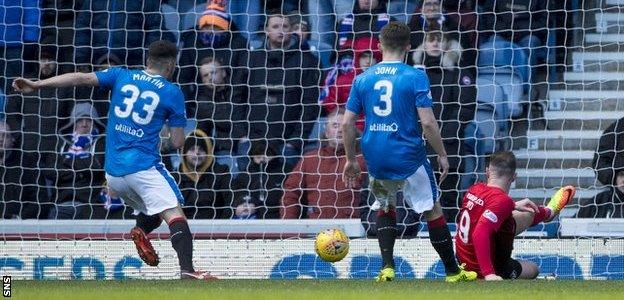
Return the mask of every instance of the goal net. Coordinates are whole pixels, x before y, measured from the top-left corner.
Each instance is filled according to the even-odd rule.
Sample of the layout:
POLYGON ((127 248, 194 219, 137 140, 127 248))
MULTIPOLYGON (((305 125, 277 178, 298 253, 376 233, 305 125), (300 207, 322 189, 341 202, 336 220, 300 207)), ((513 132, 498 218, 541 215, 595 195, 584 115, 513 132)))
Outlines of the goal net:
MULTIPOLYGON (((412 33, 405 63, 424 70, 429 77, 433 107, 451 166, 449 175, 439 186, 439 199, 452 232, 464 192, 475 182, 484 180, 488 155, 498 150, 513 150, 518 162, 517 176, 509 193, 514 200, 526 198, 544 206, 560 186, 573 185, 578 189, 574 200, 555 221, 532 227, 515 240, 514 257, 531 260, 540 266, 541 275, 569 279, 624 279, 624 120, 624 98, 620 93, 624 15, 621 0, 540 1, 536 0, 449 1, 435 0, 324 1, 152 0, 70 0, 66 1, 0 0, 0 176, 0 235, 0 271, 20 279, 178 279, 177 259, 164 224, 149 235, 162 259, 158 268, 145 265, 138 256, 128 232, 135 224, 133 211, 114 191, 107 188, 104 169, 105 140, 110 132, 141 138, 141 131, 108 124, 110 91, 98 87, 52 89, 21 95, 10 86, 16 77, 40 80, 64 73, 101 71, 113 67, 142 68, 151 42, 165 38, 178 46, 178 62, 171 81, 179 85, 186 99, 187 137, 181 150, 160 149, 164 165, 185 199, 184 210, 195 238, 194 259, 196 266, 222 278, 373 278, 382 266, 376 236, 376 216, 366 174, 350 189, 341 178, 345 161, 340 121, 354 78, 382 60, 379 44, 379 30, 391 20, 408 24, 412 33), (342 228, 351 238, 350 254, 344 260, 333 264, 322 261, 314 252, 314 235, 326 228, 342 228)), ((398 278, 443 278, 444 268, 429 241, 426 221, 405 205, 399 193, 397 212, 399 239, 395 248, 398 278)), ((363 119, 356 122, 359 130, 394 131, 393 124, 374 128, 363 119)), ((146 98, 134 105, 140 118, 148 114, 146 98)), ((428 149, 434 169, 438 166, 432 149, 428 149)))

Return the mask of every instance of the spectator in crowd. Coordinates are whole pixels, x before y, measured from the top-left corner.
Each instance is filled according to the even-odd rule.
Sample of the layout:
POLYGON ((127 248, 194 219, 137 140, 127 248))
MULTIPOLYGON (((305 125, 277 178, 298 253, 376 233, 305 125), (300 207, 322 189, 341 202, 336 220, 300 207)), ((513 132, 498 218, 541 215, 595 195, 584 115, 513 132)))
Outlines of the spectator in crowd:
POLYGON ((84 0, 41 0, 42 14, 41 43, 42 47, 56 47, 56 54, 58 58, 60 73, 73 71, 74 65, 74 52, 75 24, 79 11, 81 8, 84 0))
POLYGON ((24 74, 31 74, 36 69, 37 53, 37 44, 39 41, 41 26, 41 11, 38 0, 24 0, 20 1, 8 0, 0 0, 0 42, 0 89, 7 91, 11 90, 9 84, 14 77, 24 76, 24 74))
POLYGON ((234 182, 235 199, 233 204, 234 210, 234 218, 239 219, 277 219, 280 215, 280 202, 283 192, 282 187, 285 176, 282 159, 279 155, 278 149, 274 148, 273 144, 268 143, 264 140, 252 142, 248 155, 249 159, 243 172, 238 175, 234 182))
POLYGON ((577 213, 577 218, 624 218, 624 169, 621 169, 616 173, 614 186, 610 186, 604 191, 598 194, 594 197, 581 202, 579 211, 577 213))
POLYGON ((616 174, 620 171, 624 170, 624 117, 616 121, 605 129, 599 141, 598 149, 594 156, 593 162, 594 168, 597 174, 597 178, 604 186, 616 186, 616 174))
POLYGON ((239 98, 232 98, 232 85, 228 84, 230 76, 229 71, 231 70, 220 58, 216 57, 207 56, 200 63, 200 68, 201 84, 198 90, 197 102, 194 106, 195 110, 191 115, 195 117, 198 121, 197 127, 207 133, 214 138, 214 153, 218 163, 226 166, 235 173, 238 167, 234 158, 235 150, 240 139, 247 135, 247 128, 246 119, 247 111, 246 102, 239 98))
MULTIPOLYGON (((106 126, 108 118, 108 113, 110 105, 110 91, 99 87, 76 87, 75 90, 76 99, 83 101, 91 101, 99 116, 99 121, 106 126)), ((94 61, 94 71, 100 71, 123 64, 122 63, 121 59, 112 53, 104 54, 94 61)))
POLYGON ((37 187, 36 159, 31 153, 25 152, 16 147, 14 138, 11 133, 11 127, 4 121, 0 121, 0 176, 1 180, 0 189, 0 210, 2 214, 1 218, 5 219, 20 218, 36 218, 40 209, 38 202, 44 200, 43 195, 39 195, 41 191, 37 187))
POLYGON ((289 13, 289 17, 293 32, 299 40, 301 49, 304 51, 310 51, 320 62, 321 68, 326 69, 330 67, 330 59, 333 52, 333 47, 326 43, 316 40, 311 40, 310 25, 308 18, 304 16, 298 11, 293 11, 289 13))
POLYGON ((185 200, 183 209, 186 216, 190 219, 218 219, 229 218, 231 210, 231 202, 233 197, 230 186, 230 182, 231 178, 227 167, 216 162, 213 155, 213 145, 211 139, 202 130, 198 129, 190 134, 186 139, 182 150, 183 156, 179 171, 176 175, 179 187, 185 200))
POLYGON ((338 49, 354 49, 354 61, 357 67, 361 53, 368 51, 373 51, 374 56, 377 61, 381 61, 381 53, 378 48, 379 42, 379 34, 382 27, 392 20, 386 12, 386 3, 378 0, 359 0, 354 4, 353 13, 348 15, 339 22, 336 29, 338 36, 338 49))
POLYGON ((59 130, 57 145, 58 152, 48 154, 46 160, 45 176, 52 181, 55 188, 54 199, 55 205, 49 213, 49 219, 74 219, 91 218, 89 207, 91 203, 97 203, 100 190, 104 181, 104 150, 105 144, 103 136, 100 132, 104 132, 104 126, 98 120, 97 112, 91 104, 84 102, 75 105, 71 112, 70 123, 59 130))
MULTIPOLYGON (((322 105, 327 115, 333 112, 337 109, 345 106, 348 99, 351 88, 357 74, 360 74, 356 71, 363 71, 363 67, 365 67, 375 60, 374 56, 366 54, 373 52, 368 51, 361 55, 359 63, 363 62, 366 64, 360 68, 356 69, 353 59, 354 59, 354 55, 353 51, 349 49, 339 51, 336 65, 329 72, 325 80, 322 99, 322 105)), ((356 125, 360 131, 364 130, 364 121, 358 121, 356 125)))
MULTIPOLYGON (((55 136, 64 124, 61 120, 66 120, 71 110, 71 102, 68 100, 73 98, 73 89, 45 89, 26 95, 14 95, 7 101, 6 108, 6 118, 7 122, 16 132, 19 147, 23 150, 37 152, 42 155, 56 152, 55 144, 56 144, 55 136)), ((31 74, 25 77, 31 77, 38 76, 39 80, 47 79, 58 74, 57 69, 58 64, 51 51, 43 49, 40 54, 38 65, 38 75, 31 74)))
POLYGON ((224 84, 239 85, 247 83, 241 81, 246 72, 245 68, 248 55, 248 41, 239 31, 235 23, 231 19, 227 11, 226 1, 218 0, 211 0, 207 4, 202 16, 198 19, 198 23, 196 27, 183 33, 181 37, 182 46, 179 63, 180 67, 179 82, 188 99, 196 99, 197 83, 200 83, 199 68, 203 59, 207 57, 213 57, 222 62, 222 66, 228 68, 227 72, 230 76, 224 84))
MULTIPOLYGON (((341 121, 345 111, 341 107, 329 115, 328 122, 325 127, 324 137, 320 148, 307 152, 288 176, 284 184, 284 194, 281 201, 280 216, 284 219, 294 219, 302 217, 302 211, 306 211, 307 217, 311 219, 326 219, 359 218, 358 206, 362 197, 368 196, 363 191, 363 179, 351 187, 347 187, 341 176, 346 162, 342 138, 341 121)), ((366 166, 362 155, 358 155, 358 161, 362 170, 366 173, 366 166)))
POLYGON ((113 190, 108 187, 107 182, 104 182, 97 199, 98 201, 92 204, 93 210, 90 219, 133 219, 133 214, 134 210, 130 207, 125 205, 123 199, 113 190))
POLYGON ((163 39, 175 42, 173 34, 165 30, 164 24, 160 10, 160 1, 140 0, 136 1, 114 0, 83 0, 83 4, 77 17, 75 29, 75 40, 76 52, 75 61, 82 69, 92 63, 94 59, 108 53, 113 53, 121 59, 124 65, 133 66, 142 66, 146 59, 148 46, 154 41, 163 39))
MULTIPOLYGON (((410 54, 417 64, 425 68, 430 81, 434 115, 438 116, 441 136, 448 155, 450 168, 447 178, 440 183, 441 195, 440 202, 443 208, 444 215, 447 220, 454 220, 458 211, 460 196, 458 191, 460 187, 460 174, 463 170, 462 158, 465 154, 464 144, 459 137, 463 137, 466 126, 474 117, 476 90, 472 76, 468 71, 457 66, 457 61, 452 51, 448 51, 449 43, 444 34, 439 32, 427 32, 425 43, 410 54)), ((431 156, 436 154, 430 146, 428 151, 431 156)), ((433 168, 437 169, 436 160, 432 159, 433 168)))
MULTIPOLYGON (((249 137, 251 141, 265 139, 285 157, 283 173, 289 172, 298 161, 304 141, 309 137, 313 126, 318 116, 319 82, 320 72, 318 68, 318 60, 311 53, 301 51, 297 39, 292 37, 290 22, 288 18, 279 12, 273 11, 268 14, 265 29, 265 42, 260 49, 252 50, 248 61, 249 75, 247 79, 248 89, 236 88, 235 98, 247 94, 249 103, 249 137)), ((239 153, 245 153, 249 147, 249 142, 243 147, 239 147, 239 153)), ((246 166, 245 161, 238 166, 246 166)))
POLYGON ((441 0, 423 0, 422 5, 415 11, 410 20, 409 26, 412 31, 411 37, 411 43, 412 49, 416 49, 424 44, 428 32, 443 32, 449 42, 449 51, 453 52, 453 60, 459 62, 460 67, 468 67, 473 76, 476 75, 476 56, 475 41, 470 39, 471 35, 467 34, 464 28, 463 28, 443 10, 441 0))
POLYGON ((485 0, 481 2, 481 17, 479 34, 481 43, 489 39, 503 39, 511 42, 525 49, 529 58, 531 65, 537 65, 538 48, 544 46, 547 40, 548 28, 548 1, 522 0, 485 0))
MULTIPOLYGON (((349 0, 319 0, 317 1, 307 1, 307 11, 309 14, 310 23, 313 39, 319 40, 333 46, 336 38, 334 24, 346 17, 353 11, 355 1, 349 0)), ((415 4, 414 1, 396 0, 374 0, 370 1, 361 1, 363 6, 377 7, 381 5, 387 6, 388 14, 401 22, 406 22, 408 16, 414 9, 415 4)))

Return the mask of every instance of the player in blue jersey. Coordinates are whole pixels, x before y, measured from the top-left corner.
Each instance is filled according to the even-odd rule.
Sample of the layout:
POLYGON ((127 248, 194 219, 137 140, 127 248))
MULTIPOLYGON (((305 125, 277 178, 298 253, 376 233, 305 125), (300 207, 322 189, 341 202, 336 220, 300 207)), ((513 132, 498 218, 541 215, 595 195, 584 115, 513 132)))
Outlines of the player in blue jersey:
POLYGON ((429 236, 432 244, 444 263, 447 281, 451 282, 476 280, 476 272, 469 272, 458 266, 454 253, 452 239, 437 198, 438 191, 435 177, 426 156, 427 152, 422 136, 422 132, 438 155, 438 163, 441 169, 440 182, 446 177, 449 165, 436 120, 431 109, 432 103, 428 78, 424 70, 411 67, 403 63, 406 53, 410 48, 409 40, 410 30, 404 23, 392 22, 382 28, 380 38, 383 61, 369 69, 357 77, 351 89, 342 126, 347 161, 342 179, 349 184, 358 178, 361 174, 355 155, 356 128, 355 123, 361 112, 365 114, 365 129, 360 143, 370 176, 370 187, 377 200, 371 209, 378 210, 377 234, 383 261, 382 269, 376 279, 378 281, 390 281, 395 278, 393 255, 393 249, 397 234, 395 209, 397 192, 402 189, 405 202, 418 213, 423 213, 428 222, 429 236))
POLYGON ((138 214, 136 222, 137 226, 131 230, 131 235, 141 258, 149 265, 158 266, 159 258, 146 235, 158 227, 164 219, 169 226, 171 243, 178 255, 182 279, 215 279, 207 273, 194 270, 192 260, 193 240, 188 224, 180 205, 184 200, 174 180, 161 162, 159 146, 161 139, 159 135, 164 126, 169 127, 170 137, 162 141, 165 148, 179 148, 183 146, 185 138, 183 127, 186 125, 185 102, 180 88, 168 81, 174 72, 177 53, 176 45, 167 41, 156 41, 150 45, 146 68, 142 70, 131 70, 123 68, 112 68, 92 73, 70 73, 35 82, 22 78, 16 79, 12 85, 17 92, 27 93, 46 88, 59 88, 77 86, 98 86, 112 91, 107 131, 105 158, 105 168, 108 187, 117 192, 138 214))

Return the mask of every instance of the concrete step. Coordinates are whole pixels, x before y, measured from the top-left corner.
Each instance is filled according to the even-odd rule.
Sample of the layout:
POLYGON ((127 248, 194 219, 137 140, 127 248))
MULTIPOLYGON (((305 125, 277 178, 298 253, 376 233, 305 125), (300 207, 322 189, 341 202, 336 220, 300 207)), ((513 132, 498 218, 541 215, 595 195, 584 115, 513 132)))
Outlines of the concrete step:
POLYGON ((624 72, 564 72, 564 81, 567 82, 579 81, 584 82, 596 82, 619 81, 624 81, 624 72))
POLYGON ((622 25, 624 25, 624 14, 617 12, 600 12, 595 14, 596 30, 597 33, 619 33, 622 29, 622 25))
POLYGON ((585 42, 591 44, 599 44, 603 45, 608 44, 617 44, 624 43, 624 34, 614 33, 587 33, 589 34, 585 34, 585 42))
POLYGON ((618 52, 575 52, 572 54, 573 68, 573 72, 616 72, 624 70, 624 53, 618 52))
POLYGON ((537 169, 518 169, 515 188, 533 189, 538 188, 556 188, 567 185, 571 185, 582 188, 593 187, 596 183, 594 170, 590 168, 574 169, 557 169, 539 168, 537 169))
POLYGON ((517 159, 518 168, 527 169, 566 169, 591 168, 593 159, 594 151, 584 150, 568 150, 564 151, 560 150, 534 150, 521 149, 513 151, 517 159))
POLYGON ((532 150, 586 150, 593 151, 597 148, 602 132, 597 130, 540 130, 538 131, 529 131, 526 133, 527 141, 527 149, 532 150))
POLYGON ((624 113, 619 111, 545 111, 545 117, 549 130, 603 130, 618 119, 624 117, 624 113))
MULTIPOLYGON (((619 91, 624 90, 624 81, 596 81, 588 80, 580 81, 572 80, 563 82, 564 89, 572 91, 592 91, 596 90, 615 91, 619 91)), ((572 76, 578 76, 577 74, 572 76)), ((624 46, 623 49, 624 52, 624 46)))
POLYGON ((618 52, 624 49, 624 43, 614 42, 589 42, 586 40, 582 46, 571 48, 570 51, 575 51, 596 52, 618 52))
MULTIPOLYGON (((524 198, 528 198, 535 202, 539 204, 546 205, 550 199, 556 192, 559 188, 545 189, 536 188, 534 189, 528 189, 512 188, 509 192, 510 197, 515 200, 519 200, 524 198)), ((602 190, 600 189, 591 189, 577 188, 572 204, 575 205, 582 199, 592 198, 602 190)))
POLYGON ((624 111, 624 93, 618 91, 592 90, 577 91, 573 90, 551 90, 549 93, 548 110, 555 111, 620 111, 624 111))

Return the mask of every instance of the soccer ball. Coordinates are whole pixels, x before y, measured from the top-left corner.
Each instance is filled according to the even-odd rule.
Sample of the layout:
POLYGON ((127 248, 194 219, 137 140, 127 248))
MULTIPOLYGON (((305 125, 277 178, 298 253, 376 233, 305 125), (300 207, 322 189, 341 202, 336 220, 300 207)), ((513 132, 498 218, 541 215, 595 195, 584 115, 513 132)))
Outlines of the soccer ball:
POLYGON ((319 257, 324 260, 330 262, 336 262, 341 260, 348 254, 349 248, 349 239, 347 235, 340 229, 335 228, 333 229, 328 229, 320 232, 317 236, 315 242, 315 250, 319 257))

